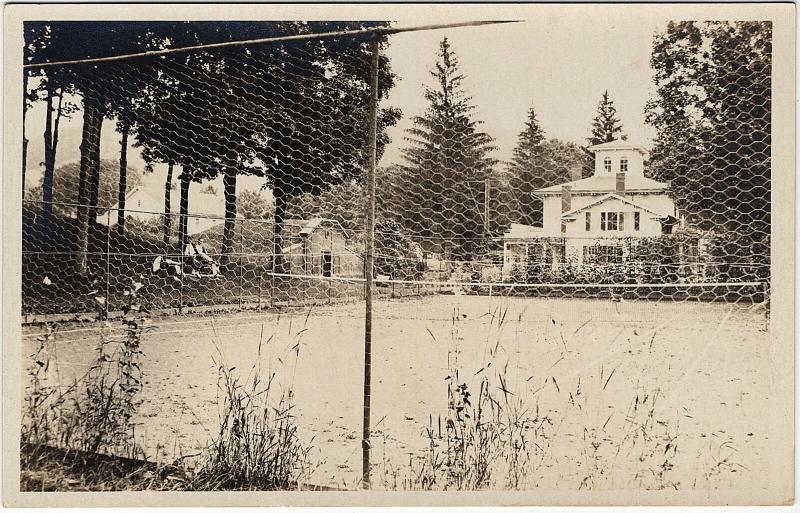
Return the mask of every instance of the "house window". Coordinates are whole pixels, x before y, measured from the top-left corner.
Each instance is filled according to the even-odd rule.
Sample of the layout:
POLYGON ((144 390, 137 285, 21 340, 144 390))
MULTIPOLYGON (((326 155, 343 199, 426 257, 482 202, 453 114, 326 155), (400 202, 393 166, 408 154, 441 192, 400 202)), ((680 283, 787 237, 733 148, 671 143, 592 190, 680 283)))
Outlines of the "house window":
POLYGON ((633 213, 634 217, 634 230, 637 231, 640 229, 640 211, 639 213, 638 211, 633 213))
MULTIPOLYGON (((601 231, 624 231, 625 227, 625 212, 601 212, 601 225, 600 227, 601 231)), ((639 213, 634 211, 634 229, 638 231, 639 221, 639 213)))
POLYGON ((628 160, 626 157, 622 157, 620 161, 620 172, 625 173, 629 172, 628 171, 628 160))
POLYGON ((605 265, 612 264, 619 264, 623 263, 623 254, 621 246, 607 245, 596 245, 592 246, 585 246, 583 249, 583 260, 585 264, 605 265))
POLYGON ((607 157, 604 160, 604 171, 608 173, 610 173, 612 169, 612 163, 611 158, 607 157))
POLYGON ((617 212, 601 212, 601 231, 617 231, 619 228, 618 217, 619 217, 617 212))
POLYGON ((585 217, 585 227, 586 231, 590 231, 591 229, 591 212, 586 212, 585 217))

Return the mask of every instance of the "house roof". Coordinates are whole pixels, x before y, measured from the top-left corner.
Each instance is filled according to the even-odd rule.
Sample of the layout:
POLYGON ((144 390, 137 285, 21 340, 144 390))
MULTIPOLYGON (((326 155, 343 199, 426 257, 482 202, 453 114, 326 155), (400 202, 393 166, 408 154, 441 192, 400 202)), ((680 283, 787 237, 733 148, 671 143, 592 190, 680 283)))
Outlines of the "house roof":
POLYGON ((643 146, 629 141, 616 140, 610 142, 593 145, 587 148, 592 151, 615 150, 632 150, 637 151, 644 155, 648 152, 643 146))
POLYGON ((515 223, 511 223, 509 230, 503 235, 503 239, 523 239, 540 236, 543 227, 539 227, 528 225, 515 223))
MULTIPOLYGON (((552 186, 536 190, 534 194, 560 194, 564 186, 572 186, 572 194, 579 193, 585 193, 612 192, 616 190, 616 175, 596 175, 591 177, 552 186)), ((625 191, 650 192, 659 192, 664 191, 668 188, 667 184, 638 175, 626 174, 625 181, 625 191)))
POLYGON ((611 199, 616 199, 653 215, 658 218, 665 218, 670 217, 670 214, 657 211, 640 203, 633 201, 618 194, 611 193, 602 197, 579 208, 563 213, 561 217, 564 218, 572 218, 580 212, 605 202, 611 199))
POLYGON ((307 236, 314 232, 317 229, 321 227, 331 227, 343 233, 347 238, 347 232, 340 223, 336 220, 318 217, 317 217, 306 220, 301 219, 299 220, 286 220, 285 223, 289 226, 300 226, 299 235, 303 236, 307 236))

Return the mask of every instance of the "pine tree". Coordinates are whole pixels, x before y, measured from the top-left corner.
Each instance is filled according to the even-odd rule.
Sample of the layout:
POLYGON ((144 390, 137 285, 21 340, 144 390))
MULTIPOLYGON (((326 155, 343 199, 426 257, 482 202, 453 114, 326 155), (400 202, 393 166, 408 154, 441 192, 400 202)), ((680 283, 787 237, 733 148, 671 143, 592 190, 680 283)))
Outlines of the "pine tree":
POLYGON ((407 130, 409 146, 401 152, 406 164, 399 167, 395 182, 398 188, 394 193, 405 198, 406 204, 398 216, 407 230, 422 235, 456 257, 468 259, 480 249, 485 227, 483 216, 483 181, 493 175, 493 166, 498 162, 489 155, 495 148, 492 144, 493 138, 478 129, 481 122, 473 118, 474 106, 463 88, 464 75, 459 71, 458 59, 453 53, 446 37, 440 44, 435 67, 431 72, 437 86, 425 88, 424 98, 430 103, 424 114, 413 118, 413 127, 407 130))
POLYGON ((597 110, 597 114, 592 123, 591 136, 588 140, 590 145, 600 144, 614 141, 618 139, 623 138, 621 121, 616 116, 616 109, 613 102, 610 98, 607 89, 603 94, 597 110))
POLYGON ((541 212, 540 201, 533 197, 532 191, 542 186, 543 173, 544 169, 541 166, 542 143, 545 139, 544 132, 536 118, 535 110, 532 106, 528 112, 525 128, 518 136, 518 141, 513 153, 513 158, 507 169, 508 175, 508 182, 512 198, 510 208, 511 212, 510 219, 514 222, 533 224, 541 221, 541 212))
POLYGON ((525 128, 518 136, 518 142, 516 147, 513 152, 513 158, 510 168, 515 169, 522 168, 530 164, 534 159, 539 146, 545 139, 545 133, 536 118, 535 110, 532 106, 528 112, 528 118, 525 124, 525 128))

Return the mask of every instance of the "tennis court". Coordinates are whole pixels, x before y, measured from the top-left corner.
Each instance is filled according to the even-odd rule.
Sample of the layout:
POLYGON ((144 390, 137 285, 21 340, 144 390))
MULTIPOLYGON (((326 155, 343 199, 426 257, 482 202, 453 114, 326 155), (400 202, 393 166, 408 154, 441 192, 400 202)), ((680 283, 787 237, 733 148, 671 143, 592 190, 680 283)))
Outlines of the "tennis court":
MULTIPOLYGON (((651 461, 652 441, 659 437, 678 447, 666 476, 660 473, 661 485, 684 488, 727 487, 756 483, 765 476, 766 431, 762 421, 768 410, 769 368, 764 313, 759 305, 631 300, 507 297, 438 294, 419 298, 377 301, 375 305, 372 366, 373 482, 393 486, 391 476, 430 446, 425 431, 448 413, 447 375, 458 368, 458 380, 473 388, 483 375, 502 372, 506 389, 541 418, 551 419, 539 468, 533 471, 527 486, 574 489, 590 478, 595 489, 631 486, 658 487, 641 469, 651 461), (651 403, 651 433, 643 433, 639 444, 629 444, 638 404, 651 403)), ((360 477, 363 361, 363 303, 289 309, 282 312, 218 314, 213 317, 152 318, 153 329, 142 338, 144 384, 137 433, 151 457, 164 461, 199 452, 218 426, 218 364, 233 367, 244 376, 259 364, 263 375, 275 373, 275 384, 292 389, 301 437, 313 447, 311 455, 318 465, 311 479, 319 484, 355 487, 360 477)), ((57 335, 54 374, 66 385, 93 360, 99 336, 96 326, 63 325, 57 335)), ((24 354, 34 350, 36 327, 24 329, 24 354)))

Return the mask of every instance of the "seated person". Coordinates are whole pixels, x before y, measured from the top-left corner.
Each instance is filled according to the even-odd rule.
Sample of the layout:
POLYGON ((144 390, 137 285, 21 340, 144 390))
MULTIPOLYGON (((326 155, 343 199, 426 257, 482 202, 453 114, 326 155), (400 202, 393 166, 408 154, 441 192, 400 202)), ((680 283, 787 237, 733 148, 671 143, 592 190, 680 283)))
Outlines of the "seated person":
POLYGON ((181 263, 164 256, 159 255, 153 262, 152 269, 153 274, 159 275, 172 276, 176 281, 181 274, 182 276, 181 263))
POLYGON ((184 251, 184 255, 187 259, 186 263, 193 270, 194 274, 199 275, 205 270, 210 270, 211 276, 219 276, 219 268, 213 258, 207 254, 204 245, 204 237, 200 236, 195 243, 189 236, 184 251))

